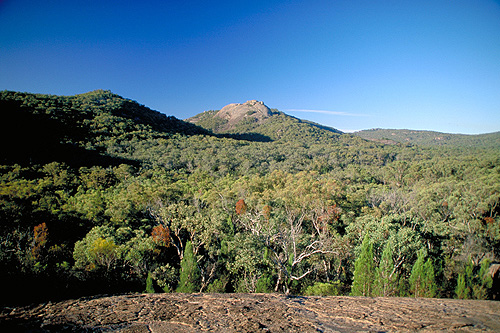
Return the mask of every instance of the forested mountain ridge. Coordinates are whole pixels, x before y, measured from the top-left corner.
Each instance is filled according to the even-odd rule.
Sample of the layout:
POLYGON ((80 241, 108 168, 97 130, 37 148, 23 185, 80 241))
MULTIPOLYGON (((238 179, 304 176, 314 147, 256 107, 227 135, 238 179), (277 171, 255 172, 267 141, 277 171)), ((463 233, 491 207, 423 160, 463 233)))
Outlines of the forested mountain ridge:
POLYGON ((73 96, 62 96, 35 94, 6 91, 0 91, 0 109, 2 113, 2 120, 0 128, 2 142, 9 142, 4 148, 2 156, 3 161, 18 161, 29 158, 33 162, 39 159, 46 160, 51 160, 57 155, 65 155, 65 161, 72 157, 81 159, 81 154, 86 154, 90 157, 94 153, 102 153, 106 142, 110 140, 119 141, 132 136, 145 138, 153 136, 167 136, 179 133, 187 135, 200 134, 209 134, 205 130, 171 116, 167 116, 137 103, 119 96, 108 91, 98 90, 87 93, 73 96), (12 145, 13 140, 17 146, 12 145))
POLYGON ((5 106, 27 108, 34 114, 46 114, 52 118, 60 121, 62 125, 68 126, 71 121, 82 127, 88 127, 87 131, 94 131, 105 124, 93 124, 99 121, 93 118, 101 117, 111 122, 108 126, 112 124, 127 130, 133 129, 126 126, 136 126, 135 130, 149 127, 153 130, 166 133, 207 134, 207 132, 198 127, 188 124, 174 117, 153 110, 132 100, 124 98, 107 90, 96 90, 89 92, 72 96, 63 96, 25 93, 10 91, 0 91, 0 98, 3 112, 6 113, 5 106), (118 119, 109 119, 112 115, 118 119))
POLYGON ((485 148, 500 147, 500 132, 475 135, 453 134, 430 131, 425 131, 398 129, 372 129, 355 132, 353 134, 368 140, 391 144, 396 143, 409 144, 413 144, 425 146, 435 146, 476 147, 485 148))
POLYGON ((342 132, 336 129, 293 117, 275 109, 271 109, 262 102, 252 100, 242 104, 236 103, 230 104, 217 111, 213 110, 201 113, 186 120, 218 134, 227 134, 229 137, 267 141, 288 140, 325 140, 336 139, 342 132))
POLYGON ((66 97, 9 92, 1 92, 2 116, 10 121, 2 123, 2 153, 0 165, 0 280, 17 292, 16 299, 3 298, 3 303, 25 302, 82 295, 136 291, 282 292, 300 294, 336 294, 499 299, 499 286, 492 280, 499 274, 489 266, 500 259, 500 152, 498 148, 422 147, 415 145, 385 145, 311 125, 275 111, 241 127, 233 134, 216 134, 171 117, 167 117, 106 91, 66 97))

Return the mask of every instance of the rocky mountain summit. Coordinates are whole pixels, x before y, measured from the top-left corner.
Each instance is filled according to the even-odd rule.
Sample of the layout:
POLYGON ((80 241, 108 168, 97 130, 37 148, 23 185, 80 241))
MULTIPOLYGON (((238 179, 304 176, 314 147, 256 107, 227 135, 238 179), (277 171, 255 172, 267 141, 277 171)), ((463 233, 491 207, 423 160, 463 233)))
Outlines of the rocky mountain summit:
POLYGON ((288 141, 298 140, 302 141, 311 139, 315 142, 321 138, 327 141, 343 133, 336 129, 293 117, 282 112, 276 109, 271 109, 262 102, 255 100, 251 100, 244 103, 234 103, 227 105, 220 110, 212 110, 203 112, 188 119, 186 121, 217 134, 228 136, 232 138, 257 141, 273 141, 280 140, 290 142, 288 141))
POLYGON ((500 331, 500 302, 464 300, 417 298, 317 297, 288 296, 280 294, 130 294, 117 296, 84 298, 20 308, 3 308, 0 312, 0 330, 6 332, 181 332, 375 332, 456 331, 500 331))
POLYGON ((273 111, 261 101, 254 100, 250 100, 244 103, 234 103, 224 106, 220 111, 206 111, 186 120, 189 122, 204 127, 216 133, 220 133, 238 129, 242 126, 249 125, 253 127, 258 126, 264 123, 274 115, 273 111))
POLYGON ((263 102, 255 100, 251 100, 244 103, 235 103, 227 105, 217 112, 215 116, 224 119, 228 120, 228 124, 231 125, 238 123, 243 120, 250 118, 255 118, 258 122, 271 116, 272 112, 263 102))

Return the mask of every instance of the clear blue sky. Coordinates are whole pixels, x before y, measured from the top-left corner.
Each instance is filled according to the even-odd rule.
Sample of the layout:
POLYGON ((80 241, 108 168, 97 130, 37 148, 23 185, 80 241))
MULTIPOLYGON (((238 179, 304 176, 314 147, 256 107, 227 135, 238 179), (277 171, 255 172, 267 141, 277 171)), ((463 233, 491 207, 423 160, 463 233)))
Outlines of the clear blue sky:
POLYGON ((407 1, 358 0, 333 1, 306 0, 300 1, 146 1, 49 1, 0 0, 0 89, 66 95, 72 95, 98 89, 107 89, 169 115, 184 119, 206 110, 222 108, 226 104, 256 99, 289 114, 343 130, 355 130, 373 128, 402 128, 473 134, 500 131, 500 2, 491 0, 407 1))

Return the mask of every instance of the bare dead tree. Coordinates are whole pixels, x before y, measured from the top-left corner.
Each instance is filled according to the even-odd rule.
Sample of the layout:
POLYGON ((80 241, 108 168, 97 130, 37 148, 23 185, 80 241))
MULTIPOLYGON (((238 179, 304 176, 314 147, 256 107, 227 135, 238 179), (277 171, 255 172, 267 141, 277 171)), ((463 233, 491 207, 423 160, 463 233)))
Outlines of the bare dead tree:
POLYGON ((307 233, 304 224, 306 217, 306 212, 302 210, 298 212, 286 208, 286 221, 265 236, 266 247, 271 250, 271 259, 280 272, 276 286, 274 291, 278 291, 283 278, 286 278, 284 288, 285 293, 289 293, 290 282, 294 280, 299 280, 307 276, 313 271, 313 267, 308 267, 304 272, 297 273, 298 269, 305 261, 313 256, 321 254, 338 254, 332 243, 322 232, 318 233, 322 229, 314 227, 312 234, 307 233))

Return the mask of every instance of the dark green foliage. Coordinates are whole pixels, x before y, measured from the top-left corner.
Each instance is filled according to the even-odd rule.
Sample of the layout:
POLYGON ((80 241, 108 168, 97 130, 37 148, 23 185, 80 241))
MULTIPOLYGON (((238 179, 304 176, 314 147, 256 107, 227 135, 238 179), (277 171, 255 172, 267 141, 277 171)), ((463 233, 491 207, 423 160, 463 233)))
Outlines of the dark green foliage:
POLYGON ((464 275, 463 273, 458 275, 457 284, 456 291, 455 289, 456 295, 457 299, 468 299, 470 294, 470 291, 466 284, 465 273, 464 275))
POLYGON ((229 281, 227 277, 226 276, 220 277, 222 278, 217 279, 210 284, 207 289, 206 292, 211 293, 222 293, 226 292, 229 281))
POLYGON ((490 296, 490 291, 492 287, 493 283, 493 279, 489 271, 490 265, 491 263, 489 259, 485 258, 482 261, 479 269, 477 275, 477 281, 475 286, 473 286, 473 295, 474 299, 488 299, 490 296))
POLYGON ((386 297, 391 296, 398 296, 398 291, 399 275, 393 259, 394 253, 394 246, 391 241, 386 243, 382 254, 379 265, 375 270, 374 295, 386 297))
POLYGON ((177 292, 188 293, 198 292, 200 289, 200 273, 194 253, 192 244, 189 240, 185 245, 184 255, 181 261, 179 284, 176 290, 177 292))
POLYGON ((305 290, 304 294, 310 296, 337 296, 341 295, 342 286, 341 285, 340 281, 337 281, 333 282, 324 283, 320 282, 317 282, 312 285, 308 286, 305 290))
POLYGON ((265 274, 258 279, 256 284, 255 291, 257 293, 269 293, 273 291, 273 278, 271 275, 265 274))
POLYGON ((429 258, 425 261, 426 256, 424 250, 419 251, 417 260, 414 264, 411 271, 411 275, 409 281, 411 294, 417 297, 428 297, 430 298, 435 297, 437 288, 435 280, 435 276, 434 267, 431 259, 429 258))
POLYGON ((155 293, 154 283, 153 279, 152 274, 151 272, 148 272, 148 275, 146 281, 146 293, 155 293))
POLYGON ((370 240, 368 233, 364 237, 361 247, 361 251, 359 255, 354 264, 354 271, 353 282, 351 290, 351 295, 356 296, 372 296, 375 278, 375 267, 373 249, 373 245, 370 240))
POLYGON ((191 134, 208 134, 208 132, 196 126, 152 110, 133 101, 125 99, 108 91, 97 90, 89 93, 73 96, 59 96, 21 93, 6 91, 0 92, 0 108, 4 116, 0 130, 2 143, 15 141, 20 146, 5 145, 3 159, 8 162, 45 162, 57 160, 71 164, 80 163, 79 165, 94 165, 102 163, 117 164, 124 162, 118 157, 116 161, 102 154, 106 148, 124 144, 133 137, 143 139, 162 137, 176 133, 191 134), (16 127, 16 131, 9 130, 16 127), (6 137, 7 134, 15 137, 6 137))
MULTIPOLYGON (((246 121, 223 133, 211 134, 201 128, 164 115, 104 90, 75 96, 39 95, 4 91, 0 93, 0 103, 5 121, 0 122, 3 148, 0 163, 0 280, 22 293, 15 298, 19 303, 113 292, 143 292, 145 280, 158 291, 261 292, 280 292, 328 294, 345 294, 352 284, 352 294, 497 299, 488 270, 491 261, 500 259, 500 154, 498 148, 484 143, 480 149, 463 146, 425 148, 415 145, 387 145, 369 141, 288 116, 276 110, 263 122, 246 121), (238 200, 245 202, 245 209, 235 212, 238 200), (426 248, 426 258, 416 256, 420 248, 426 248), (155 232, 161 228, 161 242, 155 232)), ((207 126, 216 132, 225 125, 223 121, 207 126)), ((482 136, 467 136, 470 140, 490 141, 482 136)), ((4 303, 15 302, 5 294, 4 303)), ((208 122, 214 112, 209 112, 204 116, 208 122)))
POLYGON ((482 260, 481 264, 477 266, 470 259, 465 268, 465 270, 459 274, 457 281, 457 285, 455 290, 457 299, 488 299, 490 296, 490 292, 492 287, 493 281, 491 274, 489 273, 489 269, 491 262, 488 258, 482 260))

